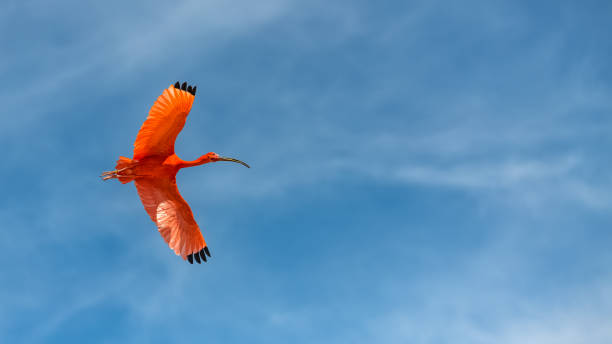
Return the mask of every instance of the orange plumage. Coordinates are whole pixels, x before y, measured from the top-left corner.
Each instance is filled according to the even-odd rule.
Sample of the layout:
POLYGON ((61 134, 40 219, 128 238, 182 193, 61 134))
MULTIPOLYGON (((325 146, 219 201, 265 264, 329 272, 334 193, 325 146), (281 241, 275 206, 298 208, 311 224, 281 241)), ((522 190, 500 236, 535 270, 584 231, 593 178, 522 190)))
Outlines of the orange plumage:
POLYGON ((193 161, 182 160, 174 153, 174 143, 185 123, 195 97, 196 87, 178 83, 169 87, 156 100, 138 134, 134 146, 133 158, 120 157, 114 171, 104 172, 101 177, 105 180, 116 178, 123 184, 134 181, 139 195, 146 211, 171 249, 178 255, 192 263, 194 259, 199 263, 211 256, 210 252, 189 206, 179 193, 176 183, 176 174, 182 168, 201 165, 206 163, 220 161, 232 161, 250 167, 245 163, 237 159, 222 157, 212 151, 193 161))

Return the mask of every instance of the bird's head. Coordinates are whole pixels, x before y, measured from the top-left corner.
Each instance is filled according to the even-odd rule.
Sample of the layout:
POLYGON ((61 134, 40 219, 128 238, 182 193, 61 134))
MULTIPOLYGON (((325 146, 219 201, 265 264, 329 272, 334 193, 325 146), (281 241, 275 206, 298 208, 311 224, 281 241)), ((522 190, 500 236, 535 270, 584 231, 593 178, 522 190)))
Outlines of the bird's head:
POLYGON ((230 161, 241 164, 246 167, 250 169, 250 166, 244 162, 237 159, 219 156, 218 154, 213 152, 210 152, 200 157, 199 161, 200 160, 204 162, 230 161))

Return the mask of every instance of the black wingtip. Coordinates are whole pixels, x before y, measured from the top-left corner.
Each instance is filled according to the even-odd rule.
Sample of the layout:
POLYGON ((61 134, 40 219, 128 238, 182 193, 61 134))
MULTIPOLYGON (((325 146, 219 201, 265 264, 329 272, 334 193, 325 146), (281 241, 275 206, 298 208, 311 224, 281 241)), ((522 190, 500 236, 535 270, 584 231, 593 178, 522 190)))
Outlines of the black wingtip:
POLYGON ((193 255, 195 259, 198 264, 201 264, 201 260, 198 252, 194 253, 193 255))
POLYGON ((205 247, 203 248, 205 249, 203 249, 208 257, 212 257, 211 256, 210 252, 207 246, 205 247))
POLYGON ((183 82, 181 85, 180 81, 178 81, 174 84, 174 88, 182 90, 187 92, 195 96, 197 86, 192 86, 187 84, 187 82, 183 82))
POLYGON ((188 260, 190 264, 193 264, 193 254, 191 254, 187 256, 188 260))
POLYGON ((203 261, 206 262, 207 262, 206 254, 205 253, 203 248, 200 252, 199 250, 199 254, 203 261))

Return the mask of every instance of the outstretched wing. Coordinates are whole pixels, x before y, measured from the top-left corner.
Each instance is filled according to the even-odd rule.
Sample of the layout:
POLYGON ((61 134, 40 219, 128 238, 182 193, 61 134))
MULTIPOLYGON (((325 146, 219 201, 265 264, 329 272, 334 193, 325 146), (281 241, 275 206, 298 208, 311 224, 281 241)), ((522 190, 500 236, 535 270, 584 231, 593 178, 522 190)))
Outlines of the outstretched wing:
POLYGON ((196 92, 196 86, 188 86, 185 81, 181 86, 178 81, 176 84, 164 90, 155 102, 150 111, 137 136, 134 146, 134 153, 133 160, 139 160, 148 156, 168 156, 174 154, 174 144, 177 136, 184 126, 187 117, 190 111, 196 92))
POLYGON ((193 214, 188 204, 182 197, 179 192, 174 179, 152 178, 137 178, 135 182, 137 190, 145 209, 151 218, 156 224, 161 235, 172 250, 178 255, 192 263, 194 258, 199 263, 201 262, 200 258, 206 262, 206 254, 210 257, 210 253, 205 242, 198 225, 194 219, 193 214))

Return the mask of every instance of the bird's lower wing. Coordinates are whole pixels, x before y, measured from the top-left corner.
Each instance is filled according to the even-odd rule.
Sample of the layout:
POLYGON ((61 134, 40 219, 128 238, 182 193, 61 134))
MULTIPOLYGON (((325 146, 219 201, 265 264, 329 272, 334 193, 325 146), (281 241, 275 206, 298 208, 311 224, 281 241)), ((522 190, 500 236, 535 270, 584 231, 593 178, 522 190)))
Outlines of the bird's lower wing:
POLYGON ((199 264, 202 258, 206 262, 206 255, 211 256, 201 232, 194 218, 190 207, 180 194, 174 180, 168 180, 160 178, 140 178, 135 181, 137 190, 145 209, 151 218, 156 224, 161 235, 172 250, 184 259, 188 259, 192 263, 194 258, 199 264))

